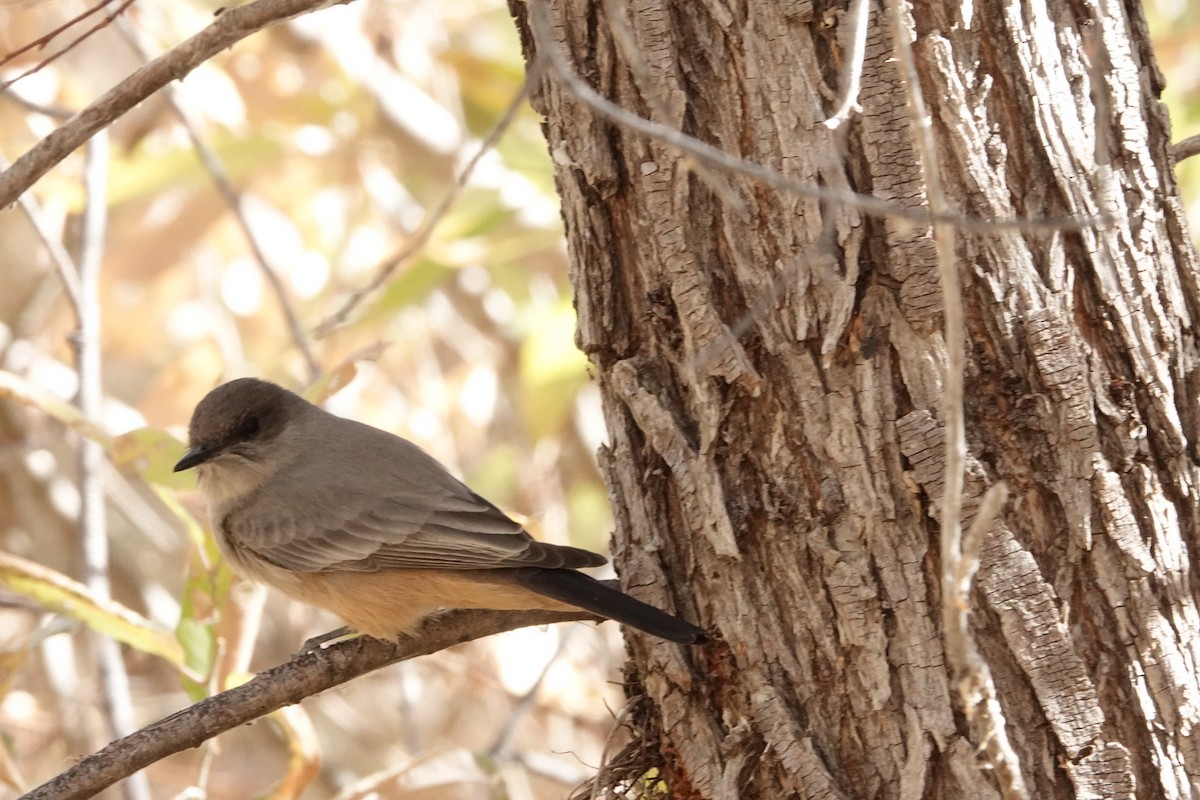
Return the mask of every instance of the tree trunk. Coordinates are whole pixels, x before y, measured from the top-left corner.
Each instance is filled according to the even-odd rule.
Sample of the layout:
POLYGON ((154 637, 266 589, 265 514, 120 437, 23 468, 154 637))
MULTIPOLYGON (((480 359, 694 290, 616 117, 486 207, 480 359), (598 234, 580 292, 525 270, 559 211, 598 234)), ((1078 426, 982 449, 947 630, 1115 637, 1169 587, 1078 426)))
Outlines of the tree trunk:
MULTIPOLYGON (((981 731, 963 711, 944 645, 937 517, 944 483, 943 370, 947 356, 934 240, 927 226, 803 198, 746 176, 698 166, 678 149, 597 115, 550 73, 534 85, 562 195, 582 347, 594 363, 612 440, 600 456, 616 511, 615 558, 631 591, 716 631, 720 640, 701 651, 630 637, 631 720, 641 739, 600 775, 609 787, 626 781, 648 795, 655 774, 680 798, 895 797, 996 797, 995 773, 980 768, 981 731)), ((984 540, 971 600, 971 629, 989 669, 1031 797, 1190 797, 1200 776, 1199 610, 1192 556, 1200 529, 1200 374, 1197 370, 1198 271, 1175 192, 1161 82, 1137 4, 917 2, 905 11, 947 194, 955 207, 973 218, 1114 216, 1108 228, 1034 233, 957 231, 956 257, 967 321, 965 526, 987 486, 1005 480, 1012 494, 984 540)), ((821 125, 836 107, 852 35, 842 9, 802 0, 732 4, 670 0, 618 4, 554 0, 549 11, 558 47, 587 85, 626 109, 806 183, 867 193, 903 206, 924 210, 927 192, 885 7, 872 2, 858 112, 839 134, 821 125), (621 46, 616 7, 624 8, 634 54, 621 46)), ((524 3, 512 2, 529 56, 538 50, 524 3)))

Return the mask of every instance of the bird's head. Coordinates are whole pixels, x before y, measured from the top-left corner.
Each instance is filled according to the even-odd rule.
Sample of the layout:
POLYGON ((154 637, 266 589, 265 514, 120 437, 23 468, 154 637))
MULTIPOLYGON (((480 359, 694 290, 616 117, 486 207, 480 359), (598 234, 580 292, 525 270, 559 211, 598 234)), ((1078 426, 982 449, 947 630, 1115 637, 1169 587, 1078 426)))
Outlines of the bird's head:
POLYGON ((240 378, 221 385, 204 397, 195 409, 189 425, 189 449, 173 468, 177 472, 198 467, 202 487, 208 494, 209 483, 234 481, 242 491, 249 491, 281 467, 286 449, 283 445, 288 425, 310 405, 297 395, 272 383, 252 378, 240 378))

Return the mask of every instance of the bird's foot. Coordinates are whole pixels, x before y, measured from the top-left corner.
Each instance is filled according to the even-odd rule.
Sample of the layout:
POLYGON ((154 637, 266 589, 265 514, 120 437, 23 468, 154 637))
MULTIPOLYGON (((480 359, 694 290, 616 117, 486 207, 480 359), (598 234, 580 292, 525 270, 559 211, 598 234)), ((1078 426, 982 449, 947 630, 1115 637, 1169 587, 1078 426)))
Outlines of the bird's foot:
POLYGON ((307 640, 301 648, 301 652, 309 652, 322 650, 341 641, 357 637, 363 635, 345 626, 341 627, 313 637, 307 640))

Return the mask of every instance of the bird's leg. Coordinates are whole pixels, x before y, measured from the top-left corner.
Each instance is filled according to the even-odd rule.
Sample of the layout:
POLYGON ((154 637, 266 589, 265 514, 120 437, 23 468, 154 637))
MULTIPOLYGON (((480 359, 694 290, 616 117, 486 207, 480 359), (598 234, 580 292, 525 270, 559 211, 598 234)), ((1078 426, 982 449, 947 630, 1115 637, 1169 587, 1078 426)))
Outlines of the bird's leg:
POLYGON ((318 650, 322 650, 335 643, 362 635, 358 632, 354 631, 347 626, 343 626, 338 628, 311 638, 306 641, 301 648, 301 652, 310 652, 318 650))

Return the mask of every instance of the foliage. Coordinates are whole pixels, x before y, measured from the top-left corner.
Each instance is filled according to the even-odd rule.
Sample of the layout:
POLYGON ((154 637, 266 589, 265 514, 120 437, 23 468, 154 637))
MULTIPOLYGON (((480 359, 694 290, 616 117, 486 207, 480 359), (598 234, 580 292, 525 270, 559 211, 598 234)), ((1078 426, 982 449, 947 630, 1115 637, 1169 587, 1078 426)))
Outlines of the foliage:
MULTIPOLYGON (((253 36, 178 85, 177 102, 241 199, 234 210, 165 94, 114 125, 103 199, 108 215, 100 287, 105 414, 88 420, 73 407, 75 318, 55 270, 25 215, 0 213, 0 586, 0 786, 39 781, 106 740, 87 629, 122 641, 138 723, 147 722, 275 662, 336 621, 272 595, 259 624, 263 595, 236 580, 221 563, 188 478, 171 472, 192 406, 212 385, 240 374, 257 374, 295 387, 331 409, 413 438, 546 538, 602 548, 611 521, 593 462, 599 414, 582 355, 571 345, 574 322, 552 172, 537 118, 524 106, 422 244, 416 239, 520 88, 525 68, 507 12, 498 3, 359 0, 253 36), (113 468, 104 472, 114 600, 100 600, 70 577, 80 574, 75 457, 81 435, 103 442, 113 468), (343 324, 320 336, 321 325, 399 254, 407 254, 376 291, 366 293, 343 324), (293 309, 305 342, 299 346, 280 303, 293 309), (263 268, 279 274, 284 292, 277 296, 263 268)), ((379 674, 227 737, 222 747, 172 759, 149 772, 156 796, 200 785, 211 798, 264 794, 354 797, 562 797, 600 758, 619 693, 605 683, 618 656, 613 625, 596 630, 523 631, 379 674), (537 680, 541 686, 529 712, 522 696, 537 680)), ((42 106, 76 110, 134 70, 141 61, 114 23, 15 87, 18 96, 42 106)), ((1178 139, 1200 132, 1195 5, 1161 0, 1150 7, 1178 139)), ((37 184, 38 219, 78 257, 80 218, 85 206, 82 153, 37 184)), ((125 16, 134 35, 156 53, 206 25, 216 8, 197 2, 132 6, 125 16)), ((0 43, 6 51, 31 41, 78 12, 68 0, 0 5, 0 43)), ((0 155, 10 161, 54 128, 55 117, 0 96, 0 155)), ((1178 172, 1200 230, 1200 158, 1178 172)), ((634 762, 628 781, 650 796, 662 785, 660 773, 634 762)), ((36 48, 0 69, 5 81, 46 56, 36 48)))
MULTIPOLYGON (((0 268, 6 289, 0 303, 0 450, 0 586, 7 587, 0 648, 14 655, 0 688, 0 748, 14 759, 28 788, 108 739, 96 700, 100 691, 86 633, 89 627, 124 643, 136 722, 141 725, 274 663, 337 620, 280 598, 263 594, 236 580, 220 562, 190 476, 174 474, 191 408, 216 382, 249 373, 282 382, 339 412, 412 438, 455 469, 477 490, 517 514, 542 538, 604 549, 611 521, 593 459, 599 412, 587 384, 586 361, 571 345, 574 322, 551 168, 537 119, 525 104, 423 244, 327 336, 314 333, 386 260, 407 249, 521 88, 525 70, 512 24, 501 4, 360 1, 255 35, 178 84, 176 98, 241 199, 235 213, 165 95, 114 125, 104 198, 107 219, 100 288, 105 414, 88 421, 73 407, 75 314, 25 215, 0 213, 0 268), (113 469, 104 472, 114 600, 98 601, 80 583, 75 452, 80 434, 103 441, 113 469), (318 367, 311 372, 243 228, 279 277, 318 367), (63 627, 49 611, 83 623, 63 627)), ((516 797, 562 797, 597 762, 619 694, 608 682, 619 655, 614 627, 519 632, 385 672, 275 717, 276 724, 232 733, 226 746, 172 759, 148 772, 155 796, 202 784, 210 796, 367 794, 478 797, 490 790, 516 797), (520 698, 553 660, 531 707, 520 698)), ((19 97, 44 106, 78 109, 133 70, 140 60, 114 23, 13 88, 19 97)), ((37 184, 39 219, 78 258, 82 154, 37 184)), ((153 54, 208 24, 213 7, 201 3, 130 7, 127 28, 153 54)), ((5 51, 32 40, 80 10, 66 0, 0 6, 5 51)), ((0 154, 10 161, 55 127, 56 119, 0 96, 0 154)), ((7 63, 0 79, 15 77, 66 40, 7 63)))

